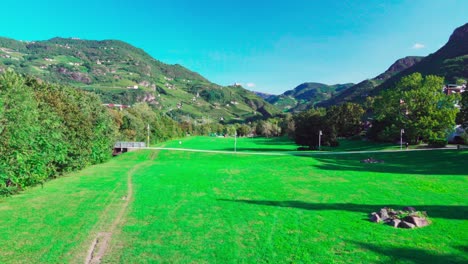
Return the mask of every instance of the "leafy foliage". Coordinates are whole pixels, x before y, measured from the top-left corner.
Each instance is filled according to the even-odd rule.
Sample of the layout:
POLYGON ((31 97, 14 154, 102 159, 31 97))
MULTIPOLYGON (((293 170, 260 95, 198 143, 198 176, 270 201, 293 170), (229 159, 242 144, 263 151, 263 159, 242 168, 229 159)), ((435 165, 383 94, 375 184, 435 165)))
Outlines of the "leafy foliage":
POLYGON ((375 135, 378 139, 392 141, 400 137, 401 129, 404 129, 404 134, 408 141, 412 143, 418 143, 421 139, 440 138, 445 138, 448 131, 454 126, 455 116, 458 110, 454 107, 458 97, 457 95, 445 95, 441 88, 444 85, 443 78, 435 76, 429 76, 423 77, 420 73, 415 73, 401 79, 395 89, 382 92, 380 96, 374 102, 375 117, 376 121, 371 135, 375 135))
POLYGON ((464 126, 468 126, 468 92, 464 92, 461 96, 461 99, 459 103, 460 107, 460 112, 457 114, 456 121, 457 124, 463 124, 464 126))
POLYGON ((359 134, 362 130, 361 120, 364 113, 364 109, 360 105, 352 103, 346 103, 336 106, 330 107, 327 111, 326 117, 328 122, 335 127, 336 132, 339 137, 349 137, 354 136, 359 134))
POLYGON ((0 188, 7 188, 14 186, 19 189, 39 183, 43 183, 47 178, 55 176, 60 173, 85 167, 86 165, 99 163, 107 159, 110 154, 110 149, 113 142, 113 130, 112 121, 96 96, 70 88, 40 83, 34 79, 27 79, 9 70, 8 72, 0 76, 0 99, 1 103, 0 121, 0 139, 3 143, 0 148, 0 188))
POLYGON ((444 147, 448 144, 447 139, 429 139, 428 142, 428 146, 431 147, 436 148, 440 148, 444 147))
POLYGON ((317 148, 319 145, 319 133, 321 140, 320 145, 325 146, 336 146, 338 145, 336 128, 331 123, 327 118, 325 109, 320 108, 318 109, 312 109, 305 112, 300 113, 294 116, 295 130, 295 142, 299 145, 303 146, 307 146, 310 148, 317 148))
POLYGON ((6 195, 31 185, 41 184, 48 178, 57 176, 62 173, 81 169, 89 165, 100 163, 106 160, 111 156, 113 144, 117 140, 146 141, 149 124, 151 143, 155 143, 184 135, 182 129, 176 122, 152 108, 147 103, 140 103, 129 109, 122 111, 105 108, 96 94, 82 91, 71 87, 46 83, 30 77, 23 77, 9 69, 5 74, 0 75, 0 139, 2 143, 0 147, 0 193, 6 195))

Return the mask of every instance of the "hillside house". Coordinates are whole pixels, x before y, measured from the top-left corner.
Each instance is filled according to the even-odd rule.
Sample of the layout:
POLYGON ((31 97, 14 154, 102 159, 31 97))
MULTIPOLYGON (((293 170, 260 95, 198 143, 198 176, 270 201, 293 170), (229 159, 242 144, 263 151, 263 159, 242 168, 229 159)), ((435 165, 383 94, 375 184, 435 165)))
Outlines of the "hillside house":
POLYGON ((444 88, 444 93, 448 95, 456 93, 463 93, 466 89, 466 84, 461 85, 451 84, 447 84, 444 88))
POLYGON ((111 108, 115 107, 121 109, 119 110, 123 110, 125 108, 131 108, 131 106, 130 105, 114 104, 103 104, 101 105, 106 106, 110 108, 111 108))

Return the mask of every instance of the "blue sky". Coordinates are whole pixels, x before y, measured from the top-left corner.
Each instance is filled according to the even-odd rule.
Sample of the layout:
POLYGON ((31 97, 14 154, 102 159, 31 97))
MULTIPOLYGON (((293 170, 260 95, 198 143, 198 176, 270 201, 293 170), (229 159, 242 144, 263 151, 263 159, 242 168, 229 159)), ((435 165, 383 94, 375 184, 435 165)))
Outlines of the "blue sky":
POLYGON ((293 88, 303 82, 320 82, 329 84, 355 82, 374 77, 384 71, 397 59, 409 55, 428 55, 444 45, 455 28, 468 22, 467 9, 467 0, 349 1, 344 0, 314 1, 274 1, 234 0, 230 1, 134 0, 39 1, 21 0, 2 5, 0 36, 23 40, 43 40, 58 36, 100 40, 107 39, 116 39, 124 41, 143 49, 157 59, 170 64, 178 63, 201 74, 213 82, 223 85, 241 83, 249 89, 278 94, 293 88))

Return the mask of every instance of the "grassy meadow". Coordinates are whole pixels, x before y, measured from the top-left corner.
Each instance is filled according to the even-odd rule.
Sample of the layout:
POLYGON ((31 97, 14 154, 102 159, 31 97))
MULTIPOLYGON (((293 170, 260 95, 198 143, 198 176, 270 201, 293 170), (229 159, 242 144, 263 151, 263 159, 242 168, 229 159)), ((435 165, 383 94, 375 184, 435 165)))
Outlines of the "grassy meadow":
MULTIPOLYGON (((359 161, 371 155, 366 153, 299 156, 294 151, 297 147, 286 139, 242 138, 237 141, 238 152, 280 152, 286 154, 277 156, 228 154, 158 150, 144 150, 124 154, 106 163, 51 181, 12 197, 0 199, 0 258, 2 263, 61 262, 83 263, 90 245, 99 232, 113 232, 102 263, 286 263, 468 263, 468 202, 466 198, 468 182, 468 171, 466 165, 468 151, 446 150, 372 153, 372 157, 386 162, 377 164, 364 164, 359 161), (427 212, 433 224, 425 228, 408 230, 372 223, 367 220, 367 214, 388 205, 397 209, 408 205, 427 212), (127 198, 130 188, 132 195, 127 198)), ((234 138, 190 137, 161 144, 166 147, 220 150, 233 150, 234 138)), ((349 142, 341 146, 340 151, 386 149, 396 146, 370 145, 362 142, 349 142)))

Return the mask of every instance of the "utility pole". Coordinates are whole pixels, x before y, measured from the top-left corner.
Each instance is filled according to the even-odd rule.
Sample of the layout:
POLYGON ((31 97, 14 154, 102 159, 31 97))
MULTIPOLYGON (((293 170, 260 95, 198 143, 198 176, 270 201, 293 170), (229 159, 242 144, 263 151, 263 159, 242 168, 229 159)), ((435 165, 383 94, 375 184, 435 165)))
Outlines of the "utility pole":
POLYGON ((237 152, 237 145, 236 147, 237 143, 237 130, 235 133, 235 141, 234 148, 234 152, 237 152))
POLYGON ((320 152, 321 148, 321 142, 322 130, 319 130, 319 145, 318 149, 320 152))
POLYGON ((402 150, 402 148, 403 142, 402 137, 405 132, 404 133, 404 129, 401 129, 400 134, 400 150, 402 150))
POLYGON ((150 144, 150 127, 148 123, 147 128, 147 148, 149 148, 150 144))

